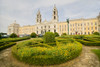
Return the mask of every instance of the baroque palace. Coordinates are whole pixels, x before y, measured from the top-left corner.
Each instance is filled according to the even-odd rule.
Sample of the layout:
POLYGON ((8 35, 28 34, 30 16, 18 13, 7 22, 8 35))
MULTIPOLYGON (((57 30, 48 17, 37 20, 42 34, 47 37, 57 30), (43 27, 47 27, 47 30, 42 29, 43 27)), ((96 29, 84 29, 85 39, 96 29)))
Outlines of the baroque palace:
POLYGON ((18 35, 29 35, 33 32, 34 32, 39 35, 39 34, 43 34, 42 35, 49 31, 52 32, 58 32, 60 36, 62 33, 66 33, 70 35, 88 35, 93 33, 94 32, 99 32, 100 34, 100 12, 99 14, 96 18, 82 19, 84 18, 80 19, 69 20, 69 23, 65 21, 66 22, 59 22, 58 11, 56 7, 57 6, 54 6, 53 11, 52 17, 51 21, 46 21, 46 20, 42 22, 42 19, 40 11, 38 9, 36 20, 36 24, 34 25, 29 25, 20 27, 20 25, 16 23, 16 21, 12 24, 8 26, 8 35, 10 35, 12 33, 16 33, 18 35))

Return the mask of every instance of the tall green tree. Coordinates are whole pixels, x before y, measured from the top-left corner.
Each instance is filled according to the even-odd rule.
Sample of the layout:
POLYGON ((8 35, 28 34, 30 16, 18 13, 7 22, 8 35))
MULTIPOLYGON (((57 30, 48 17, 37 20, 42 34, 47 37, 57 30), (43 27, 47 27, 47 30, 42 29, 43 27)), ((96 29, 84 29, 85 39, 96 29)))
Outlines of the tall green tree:
POLYGON ((56 38, 57 37, 60 35, 56 32, 54 33, 56 38))
POLYGON ((13 33, 9 36, 12 38, 14 38, 18 36, 14 33, 13 33))

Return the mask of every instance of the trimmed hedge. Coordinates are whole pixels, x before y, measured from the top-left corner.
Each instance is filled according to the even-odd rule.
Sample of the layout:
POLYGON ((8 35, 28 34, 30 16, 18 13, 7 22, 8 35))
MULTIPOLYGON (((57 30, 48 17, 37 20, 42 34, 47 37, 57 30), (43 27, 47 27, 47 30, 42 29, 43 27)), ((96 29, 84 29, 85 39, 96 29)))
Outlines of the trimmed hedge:
POLYGON ((0 46, 0 51, 4 49, 12 46, 16 44, 15 42, 13 42, 0 46))
POLYGON ((23 37, 21 38, 11 38, 1 39, 0 41, 0 45, 1 43, 10 42, 15 42, 23 40, 30 39, 30 37, 23 37))
POLYGON ((76 40, 84 45, 89 46, 100 46, 100 41, 89 41, 81 40, 78 39, 76 40))
POLYGON ((38 65, 49 65, 60 64, 72 59, 76 57, 81 53, 82 49, 82 45, 78 42, 74 41, 73 43, 69 43, 62 45, 64 46, 59 46, 61 45, 60 42, 56 41, 56 46, 50 46, 50 45, 39 42, 33 39, 34 40, 24 41, 26 42, 21 42, 16 45, 12 47, 12 52, 14 56, 15 57, 19 60, 29 64, 38 65), (41 46, 42 44, 42 48, 41 46), (30 46, 32 47, 29 47, 30 46))

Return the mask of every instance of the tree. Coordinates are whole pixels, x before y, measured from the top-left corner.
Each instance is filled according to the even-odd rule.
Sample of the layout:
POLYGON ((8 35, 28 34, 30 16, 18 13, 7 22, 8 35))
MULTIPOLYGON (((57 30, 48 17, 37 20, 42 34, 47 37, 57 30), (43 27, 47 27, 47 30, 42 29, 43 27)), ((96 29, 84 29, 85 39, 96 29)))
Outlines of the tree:
POLYGON ((44 36, 43 37, 44 42, 47 43, 53 43, 55 40, 55 34, 52 32, 46 32, 44 36))
POLYGON ((68 35, 66 33, 62 33, 62 37, 64 35, 68 35))
POLYGON ((0 35, 0 40, 1 38, 1 33, 0 35))
POLYGON ((35 38, 37 36, 35 32, 33 32, 33 34, 32 32, 30 36, 33 38, 35 38))
POLYGON ((96 35, 100 35, 99 32, 95 32, 92 34, 96 35))
POLYGON ((13 33, 9 36, 12 38, 14 38, 18 36, 14 33, 13 33))
POLYGON ((60 35, 56 32, 54 33, 56 38, 57 37, 60 35))

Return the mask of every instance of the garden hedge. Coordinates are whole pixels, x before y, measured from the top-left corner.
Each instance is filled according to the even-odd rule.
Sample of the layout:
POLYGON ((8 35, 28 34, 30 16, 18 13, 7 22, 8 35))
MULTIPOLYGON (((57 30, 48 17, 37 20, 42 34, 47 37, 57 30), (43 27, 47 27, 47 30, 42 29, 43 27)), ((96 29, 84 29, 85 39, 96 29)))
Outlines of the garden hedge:
POLYGON ((100 46, 100 41, 89 41, 81 40, 78 39, 76 40, 84 45, 89 46, 100 46))
POLYGON ((2 39, 0 40, 0 44, 6 43, 9 42, 15 42, 23 40, 30 39, 30 37, 23 37, 21 38, 10 38, 2 39))
POLYGON ((0 51, 4 49, 12 46, 16 44, 15 42, 13 42, 0 46, 0 51))
POLYGON ((56 46, 51 46, 46 43, 40 43, 44 40, 40 41, 42 40, 37 40, 39 41, 32 39, 34 40, 30 40, 23 42, 21 42, 14 46, 13 46, 12 50, 13 56, 17 58, 19 60, 26 63, 36 65, 49 65, 60 64, 72 59, 76 57, 80 54, 82 50, 82 46, 81 43, 75 41, 72 43, 70 42, 65 44, 65 42, 63 45, 61 44, 60 43, 57 39, 56 42, 56 46))

